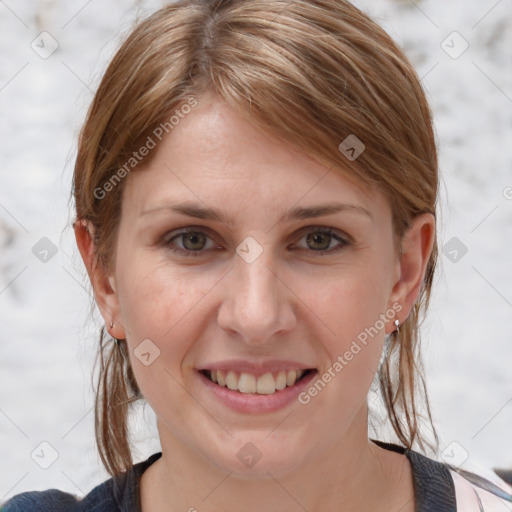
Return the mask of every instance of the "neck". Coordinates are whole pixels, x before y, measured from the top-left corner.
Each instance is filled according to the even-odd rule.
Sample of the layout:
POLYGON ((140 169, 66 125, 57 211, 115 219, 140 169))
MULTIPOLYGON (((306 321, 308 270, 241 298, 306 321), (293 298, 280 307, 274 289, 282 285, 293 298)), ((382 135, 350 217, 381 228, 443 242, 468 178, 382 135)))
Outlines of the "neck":
POLYGON ((412 475, 409 463, 405 457, 379 447, 368 440, 365 409, 361 414, 365 428, 356 425, 341 433, 327 451, 316 453, 314 457, 305 457, 289 473, 277 475, 268 470, 264 476, 252 478, 221 469, 203 456, 179 441, 164 425, 158 424, 163 456, 144 472, 141 482, 142 512, 169 512, 173 510, 212 512, 223 510, 241 509, 247 512, 259 512, 263 509, 291 512, 315 511, 332 512, 341 510, 345 512, 390 510, 392 505, 403 512, 414 510, 412 490, 412 475))

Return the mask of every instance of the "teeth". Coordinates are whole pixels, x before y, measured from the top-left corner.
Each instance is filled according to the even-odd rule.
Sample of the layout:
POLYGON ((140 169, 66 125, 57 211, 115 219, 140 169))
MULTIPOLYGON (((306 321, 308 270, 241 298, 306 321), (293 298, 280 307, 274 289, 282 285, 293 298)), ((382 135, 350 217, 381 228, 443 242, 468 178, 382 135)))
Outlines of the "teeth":
POLYGON ((248 373, 242 372, 238 374, 233 371, 213 370, 209 373, 211 380, 223 387, 227 387, 231 390, 236 390, 242 393, 246 393, 271 394, 288 386, 293 386, 304 374, 304 370, 294 370, 280 371, 274 374, 269 372, 258 377, 248 373))
POLYGON ((288 386, 291 386, 296 380, 297 374, 295 370, 288 370, 286 378, 286 382, 288 386))
POLYGON ((229 371, 226 376, 226 385, 229 389, 233 390, 237 390, 238 388, 238 380, 235 373, 231 371, 229 371))
POLYGON ((266 373, 258 378, 257 381, 256 391, 260 394, 271 394, 276 391, 274 378, 271 373, 266 373))
MULTIPOLYGON (((253 375, 245 373, 241 373, 238 383, 238 390, 243 393, 255 393, 257 389, 257 384, 256 377, 253 375)), ((260 392, 259 389, 258 387, 258 392, 260 392)))
POLYGON ((275 386, 276 390, 281 390, 285 388, 287 384, 286 372, 282 371, 280 371, 277 376, 275 383, 275 386))

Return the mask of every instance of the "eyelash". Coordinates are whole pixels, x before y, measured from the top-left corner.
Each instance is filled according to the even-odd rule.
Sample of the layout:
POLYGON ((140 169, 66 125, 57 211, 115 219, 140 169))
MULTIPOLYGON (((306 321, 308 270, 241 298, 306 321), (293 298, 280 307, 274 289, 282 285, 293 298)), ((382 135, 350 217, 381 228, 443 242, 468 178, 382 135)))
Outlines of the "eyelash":
MULTIPOLYGON (((335 233, 332 228, 327 228, 319 226, 309 226, 303 229, 308 230, 301 238, 301 239, 311 233, 319 233, 330 236, 341 244, 333 249, 324 250, 302 249, 312 253, 316 256, 322 256, 337 252, 341 250, 345 247, 351 245, 351 242, 347 239, 335 233)), ((163 240, 163 245, 170 249, 172 252, 189 257, 198 257, 203 255, 207 250, 203 249, 195 251, 173 247, 171 247, 172 242, 181 236, 191 233, 197 233, 206 235, 208 238, 212 239, 205 231, 201 231, 202 228, 189 227, 181 230, 173 235, 171 238, 167 238, 163 240)))

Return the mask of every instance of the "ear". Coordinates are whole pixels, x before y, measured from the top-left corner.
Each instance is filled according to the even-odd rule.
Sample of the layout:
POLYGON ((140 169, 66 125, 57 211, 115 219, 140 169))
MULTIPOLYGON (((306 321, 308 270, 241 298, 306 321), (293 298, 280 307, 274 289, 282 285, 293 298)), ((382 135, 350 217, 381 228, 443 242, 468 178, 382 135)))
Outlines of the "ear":
MULTIPOLYGON (((402 324, 408 316, 418 297, 432 250, 435 238, 436 223, 433 214, 425 213, 415 217, 409 229, 404 233, 401 243, 401 252, 398 263, 398 277, 393 285, 388 306, 395 304, 394 308, 397 312, 396 317, 402 324), (395 309, 397 304, 403 306, 400 310, 395 309)), ((386 327, 386 332, 391 332, 395 329, 392 321, 386 327)))
POLYGON ((95 299, 108 331, 114 337, 120 339, 126 338, 126 333, 121 321, 120 308, 116 289, 115 280, 113 275, 107 275, 103 264, 98 259, 94 253, 94 226, 90 222, 83 220, 73 222, 74 233, 78 248, 88 273, 94 292, 95 299), (110 327, 112 321, 114 326, 110 327))

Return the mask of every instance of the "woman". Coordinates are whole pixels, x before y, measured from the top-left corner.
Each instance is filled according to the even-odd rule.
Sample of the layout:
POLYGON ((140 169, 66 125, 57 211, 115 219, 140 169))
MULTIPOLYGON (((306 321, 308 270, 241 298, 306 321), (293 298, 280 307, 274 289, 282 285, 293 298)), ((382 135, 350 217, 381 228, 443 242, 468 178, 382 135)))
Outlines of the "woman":
POLYGON ((16 495, 3 510, 115 511, 222 510, 422 511, 503 510, 510 491, 503 482, 501 490, 425 455, 438 448, 421 371, 418 325, 428 305, 436 263, 437 156, 429 107, 417 76, 404 55, 382 29, 349 2, 259 0, 214 2, 182 0, 159 11, 135 27, 107 69, 81 131, 73 187, 76 206, 75 236, 110 338, 100 335, 100 376, 96 404, 96 434, 101 460, 112 478, 93 489, 83 500, 57 490, 16 495), (156 413, 162 451, 135 465, 131 457, 127 421, 130 403, 144 398, 156 413), (373 381, 378 381, 388 416, 400 445, 369 439, 367 396, 373 381), (419 421, 422 398, 433 436, 427 439, 419 421))

